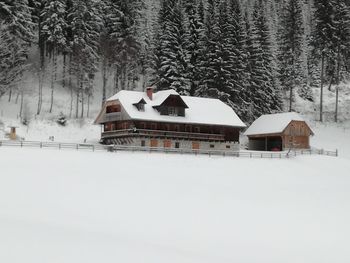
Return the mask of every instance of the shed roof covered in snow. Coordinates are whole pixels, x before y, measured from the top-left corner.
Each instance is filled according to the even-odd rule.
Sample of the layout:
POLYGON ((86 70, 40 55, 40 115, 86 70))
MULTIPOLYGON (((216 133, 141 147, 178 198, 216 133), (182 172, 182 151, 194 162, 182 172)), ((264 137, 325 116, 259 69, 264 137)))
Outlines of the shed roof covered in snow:
POLYGON ((294 112, 286 112, 288 113, 283 113, 264 115, 260 116, 257 120, 255 120, 252 124, 246 131, 243 135, 250 136, 254 135, 275 134, 282 133, 292 121, 305 121, 298 113, 294 112))
POLYGON ((147 94, 147 92, 131 91, 123 90, 108 99, 107 103, 115 101, 119 101, 128 116, 133 120, 139 120, 163 122, 181 123, 190 124, 199 124, 218 125, 244 128, 246 126, 233 110, 233 109, 221 101, 217 99, 193 97, 189 96, 181 96, 174 90, 169 89, 152 93, 152 100, 147 94), (171 96, 178 96, 178 98, 185 107, 185 116, 177 116, 161 115, 157 108, 171 96), (143 99, 145 102, 144 107, 144 111, 140 111, 134 105, 143 99))

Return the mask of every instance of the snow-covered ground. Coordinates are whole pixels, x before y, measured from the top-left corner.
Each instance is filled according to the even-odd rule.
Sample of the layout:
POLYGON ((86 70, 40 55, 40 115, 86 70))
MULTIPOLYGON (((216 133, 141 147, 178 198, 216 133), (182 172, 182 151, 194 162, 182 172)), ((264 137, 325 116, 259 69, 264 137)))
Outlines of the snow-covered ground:
POLYGON ((72 263, 107 262, 148 262, 152 263, 175 262, 201 263, 206 262, 245 262, 250 263, 273 262, 309 263, 350 262, 350 205, 350 148, 348 142, 347 157, 304 156, 293 159, 280 160, 240 159, 217 157, 139 153, 118 153, 61 151, 53 150, 0 148, 0 262, 13 263, 36 263, 59 262, 72 263))

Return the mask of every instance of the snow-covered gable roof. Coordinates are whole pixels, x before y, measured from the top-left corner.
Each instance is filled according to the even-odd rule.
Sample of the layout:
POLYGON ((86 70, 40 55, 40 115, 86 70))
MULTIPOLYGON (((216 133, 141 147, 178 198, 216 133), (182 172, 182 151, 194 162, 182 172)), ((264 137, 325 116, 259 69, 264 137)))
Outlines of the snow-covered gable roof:
POLYGON ((281 113, 275 114, 263 115, 253 122, 251 126, 247 129, 244 135, 248 136, 253 135, 270 134, 274 134, 283 132, 287 126, 288 126, 291 121, 304 121, 304 119, 297 113, 293 112, 290 112, 286 113, 281 113))
POLYGON ((214 99, 184 96, 180 96, 188 107, 186 110, 185 116, 172 116, 162 115, 155 109, 152 107, 161 105, 170 95, 179 95, 175 90, 164 90, 153 93, 153 98, 151 101, 145 92, 131 91, 122 90, 107 100, 110 101, 118 100, 120 102, 124 109, 131 119, 138 120, 181 123, 198 124, 220 125, 244 128, 246 126, 233 110, 233 109, 218 99, 214 99), (144 99, 146 103, 144 107, 145 111, 139 111, 133 104, 138 102, 142 99, 144 99))

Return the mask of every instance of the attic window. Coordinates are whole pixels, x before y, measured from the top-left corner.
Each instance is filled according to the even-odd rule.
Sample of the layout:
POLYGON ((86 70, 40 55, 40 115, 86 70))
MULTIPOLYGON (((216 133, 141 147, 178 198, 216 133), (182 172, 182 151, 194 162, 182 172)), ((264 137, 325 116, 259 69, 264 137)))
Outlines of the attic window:
POLYGON ((139 104, 136 106, 139 111, 145 111, 145 109, 144 104, 139 104))
POLYGON ((145 111, 145 105, 146 103, 144 99, 142 99, 137 103, 132 104, 139 110, 137 111, 145 111))

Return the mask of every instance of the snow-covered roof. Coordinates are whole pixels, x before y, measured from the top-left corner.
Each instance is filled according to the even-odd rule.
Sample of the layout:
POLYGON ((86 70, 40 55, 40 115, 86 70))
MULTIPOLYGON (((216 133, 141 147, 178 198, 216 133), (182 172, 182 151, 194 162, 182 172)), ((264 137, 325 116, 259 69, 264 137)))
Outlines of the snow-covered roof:
POLYGON ((107 100, 110 101, 118 100, 119 101, 130 118, 136 120, 142 120, 164 122, 166 122, 200 124, 219 125, 245 128, 246 126, 233 110, 233 109, 221 101, 217 99, 204 98, 185 96, 180 96, 188 107, 186 110, 185 116, 172 116, 162 115, 152 106, 158 106, 171 95, 180 95, 174 90, 166 90, 155 92, 151 101, 145 92, 131 91, 122 90, 107 100), (143 98, 146 103, 144 107, 146 111, 139 111, 133 104, 138 102, 143 98))
POLYGON ((304 119, 297 113, 293 112, 290 112, 286 113, 281 113, 275 114, 263 115, 253 122, 251 126, 247 129, 244 135, 249 136, 251 135, 270 134, 280 133, 284 131, 284 129, 288 126, 291 121, 304 121, 304 119))

